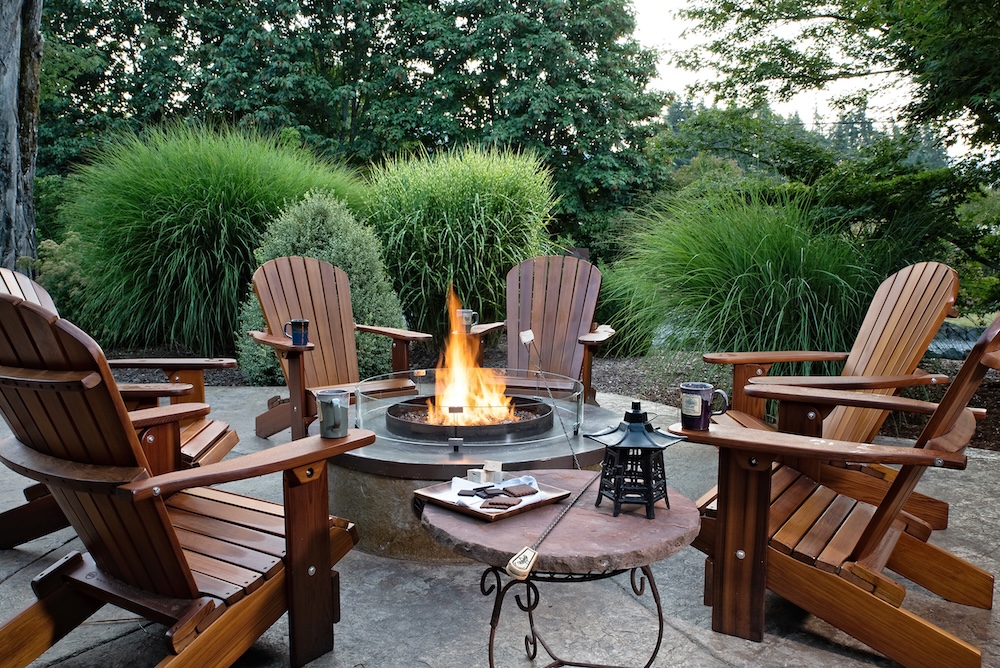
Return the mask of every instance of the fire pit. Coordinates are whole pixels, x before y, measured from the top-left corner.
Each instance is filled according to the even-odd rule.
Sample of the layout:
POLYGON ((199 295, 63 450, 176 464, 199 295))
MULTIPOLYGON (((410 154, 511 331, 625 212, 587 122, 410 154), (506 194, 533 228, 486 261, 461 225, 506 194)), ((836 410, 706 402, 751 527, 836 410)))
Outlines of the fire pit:
MULTIPOLYGON (((331 511, 356 520, 363 529, 359 548, 375 554, 399 558, 454 560, 455 556, 429 538, 410 508, 414 489, 456 477, 465 477, 470 469, 482 468, 486 460, 499 461, 505 471, 557 468, 596 467, 603 460, 604 445, 581 434, 601 431, 619 423, 620 415, 584 403, 583 384, 576 379, 535 370, 484 369, 477 366, 476 337, 466 336, 461 323, 454 322, 442 365, 436 369, 417 369, 363 379, 356 388, 355 425, 376 432, 376 443, 333 458, 330 485, 331 511)), ((454 301, 448 308, 455 315, 460 306, 454 301)))

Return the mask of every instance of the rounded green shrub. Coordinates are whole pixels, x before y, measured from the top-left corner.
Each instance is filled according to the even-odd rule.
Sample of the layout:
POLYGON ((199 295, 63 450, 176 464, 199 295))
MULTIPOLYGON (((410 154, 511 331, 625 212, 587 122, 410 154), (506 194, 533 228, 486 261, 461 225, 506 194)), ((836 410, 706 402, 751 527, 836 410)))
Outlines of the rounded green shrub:
POLYGON ((86 246, 79 268, 89 292, 73 317, 107 346, 180 345, 199 354, 212 355, 232 350, 240 305, 255 266, 253 252, 266 225, 290 202, 296 201, 312 190, 327 190, 355 204, 361 201, 364 184, 348 170, 326 163, 306 151, 280 144, 277 139, 243 131, 173 125, 113 139, 71 177, 61 211, 68 232, 76 233, 86 246))
MULTIPOLYGON (((294 256, 310 257, 327 262, 344 270, 350 281, 353 318, 357 323, 377 326, 404 327, 402 308, 392 286, 385 265, 381 241, 372 229, 359 222, 343 202, 328 193, 314 192, 301 201, 288 207, 268 228, 254 254, 258 266, 279 257, 294 256)), ((258 301, 252 290, 240 308, 240 327, 237 331, 237 343, 240 366, 248 381, 258 385, 283 384, 284 380, 276 357, 270 348, 257 344, 246 335, 247 331, 264 329, 265 323, 258 301)), ((363 378, 391 372, 391 341, 385 337, 359 332, 357 338, 359 374, 363 378)))
POLYGON ((439 336, 447 332, 446 299, 450 284, 464 305, 478 311, 483 322, 505 319, 505 276, 511 268, 526 259, 551 252, 546 227, 555 203, 551 176, 537 157, 508 150, 468 148, 438 155, 396 159, 374 169, 371 176, 367 214, 385 244, 388 268, 412 328, 439 336))
POLYGON ((868 253, 842 234, 817 230, 810 222, 808 203, 790 196, 772 195, 765 199, 754 192, 732 192, 666 200, 641 215, 631 243, 631 253, 605 273, 602 297, 615 313, 609 322, 618 332, 627 353, 636 355, 655 343, 674 350, 719 351, 778 350, 849 350, 870 300, 881 279, 865 259, 868 253))

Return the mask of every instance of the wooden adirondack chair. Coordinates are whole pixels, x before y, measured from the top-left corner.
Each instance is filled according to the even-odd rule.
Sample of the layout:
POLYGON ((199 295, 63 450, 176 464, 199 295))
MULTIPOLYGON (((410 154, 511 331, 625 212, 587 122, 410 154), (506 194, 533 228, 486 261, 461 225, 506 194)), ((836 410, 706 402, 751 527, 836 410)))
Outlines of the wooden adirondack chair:
MULTIPOLYGON (((757 641, 763 636, 765 587, 905 666, 981 666, 980 650, 901 607, 906 592, 903 584, 883 572, 888 568, 950 601, 988 609, 992 607, 994 576, 925 540, 929 532, 925 524, 905 511, 907 501, 928 466, 962 469, 967 465, 964 449, 975 434, 975 414, 966 407, 988 369, 1000 369, 1000 317, 986 329, 938 406, 891 395, 773 385, 768 392, 780 399, 779 412, 796 421, 820 400, 880 410, 910 410, 931 414, 913 448, 877 445, 717 425, 704 432, 683 430, 679 424, 669 428, 693 441, 720 447, 718 514, 703 517, 702 531, 694 545, 707 553, 706 598, 713 605, 713 629, 757 641), (854 462, 901 466, 886 494, 865 502, 821 484, 795 468, 775 465, 786 457, 799 462, 808 460, 854 462)), ((746 391, 752 396, 761 389, 751 385, 746 391)))
MULTIPOLYGON (((150 453, 156 453, 149 463, 155 473, 202 465, 219 461, 239 442, 238 435, 225 422, 208 418, 205 409, 183 407, 185 403, 204 404, 204 371, 208 369, 229 368, 236 366, 236 361, 228 358, 202 359, 125 359, 108 362, 112 368, 149 368, 162 370, 170 382, 165 383, 131 384, 118 386, 127 407, 132 412, 133 424, 150 453), (150 419, 150 413, 141 411, 158 406, 160 398, 166 398, 177 407, 171 414, 174 419, 166 420, 162 411, 152 413, 157 417, 150 419)), ((70 525, 43 485, 32 485, 24 490, 26 504, 0 513, 0 549, 8 549, 70 525)), ((0 267, 0 294, 10 295, 38 305, 54 314, 58 314, 55 304, 45 289, 28 276, 0 267)))
POLYGON ((596 391, 592 385, 592 363, 594 350, 615 333, 609 328, 599 326, 593 321, 602 278, 599 269, 585 260, 570 256, 544 256, 527 260, 510 270, 506 276, 507 296, 507 321, 473 326, 471 333, 480 337, 505 326, 508 332, 507 365, 509 369, 540 370, 582 380, 586 402, 596 405, 596 391), (529 345, 519 344, 519 333, 531 329, 535 340, 529 345))
MULTIPOLYGON (((265 438, 291 426, 293 439, 303 438, 317 414, 313 392, 321 389, 339 388, 354 392, 359 378, 355 330, 389 336, 392 340, 392 366, 394 371, 409 371, 409 343, 415 341, 431 341, 431 335, 402 329, 354 324, 348 277, 344 271, 320 260, 295 256, 269 261, 256 270, 251 280, 266 322, 267 332, 248 332, 254 340, 272 347, 278 356, 291 395, 284 402, 276 396, 269 401, 268 410, 256 418, 256 435, 265 438), (300 318, 309 320, 308 345, 296 347, 283 333, 284 322, 300 318)), ((370 392, 405 393, 413 386, 408 380, 400 379, 367 386, 370 392)))
MULTIPOLYGON (((745 386, 792 385, 802 387, 850 390, 890 395, 902 387, 946 383, 947 376, 927 373, 917 368, 944 319, 952 313, 958 290, 958 277, 954 270, 940 263, 925 262, 906 267, 885 280, 876 291, 850 353, 835 353, 806 351, 772 352, 713 353, 702 356, 706 362, 733 365, 732 409, 716 420, 721 424, 759 429, 782 431, 856 442, 870 442, 878 433, 889 412, 868 407, 823 404, 796 416, 795 423, 787 413, 777 425, 764 422, 766 394, 745 392, 745 386), (766 376, 772 365, 781 362, 840 361, 845 361, 840 376, 766 376)), ((884 493, 895 474, 894 469, 878 466, 830 466, 815 460, 802 463, 812 477, 825 483, 864 486, 873 494, 884 493)), ((920 515, 936 530, 947 527, 948 504, 916 493, 911 498, 908 510, 920 515)), ((704 507, 711 503, 715 493, 710 492, 699 500, 699 506, 704 507)))
POLYGON ((311 438, 195 469, 150 476, 149 463, 100 347, 82 331, 39 306, 8 296, 0 296, 0 408, 14 435, 0 443, 0 460, 17 472, 45 483, 74 527, 88 552, 70 554, 32 581, 37 600, 0 626, 0 666, 25 666, 108 602, 166 625, 169 653, 159 666, 229 666, 288 609, 291 663, 297 667, 332 649, 339 581, 331 567, 357 543, 353 525, 328 515, 327 458, 374 441, 373 433, 355 430, 343 439, 311 438), (283 471, 284 506, 199 486, 251 478, 283 471))

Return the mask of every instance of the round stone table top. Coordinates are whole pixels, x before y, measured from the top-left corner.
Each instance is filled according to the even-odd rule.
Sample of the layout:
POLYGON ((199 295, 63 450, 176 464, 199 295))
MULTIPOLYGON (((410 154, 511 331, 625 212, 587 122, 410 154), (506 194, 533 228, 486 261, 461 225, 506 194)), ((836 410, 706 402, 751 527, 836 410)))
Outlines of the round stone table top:
POLYGON ((539 482, 573 492, 566 499, 516 515, 489 522, 428 503, 423 510, 422 524, 438 542, 467 558, 503 569, 513 555, 526 546, 531 546, 582 487, 587 486, 586 490, 540 544, 534 570, 539 572, 584 574, 639 568, 672 555, 690 544, 699 533, 700 517, 694 502, 672 489, 668 489, 669 510, 661 499, 655 505, 655 519, 647 519, 644 505, 623 505, 619 516, 613 517, 613 503, 606 497, 597 508, 599 482, 594 471, 580 470, 546 469, 527 472, 539 482))

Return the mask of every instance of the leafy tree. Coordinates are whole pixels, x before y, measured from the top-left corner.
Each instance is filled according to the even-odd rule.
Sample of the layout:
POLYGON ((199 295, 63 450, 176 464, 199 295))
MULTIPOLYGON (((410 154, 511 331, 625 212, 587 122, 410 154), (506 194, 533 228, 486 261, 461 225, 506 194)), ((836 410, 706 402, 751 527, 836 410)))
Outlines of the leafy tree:
POLYGON ((707 153, 720 157, 733 159, 744 171, 762 174, 775 174, 789 180, 811 183, 834 165, 835 155, 827 146, 828 140, 818 133, 807 130, 797 117, 785 118, 771 111, 765 103, 753 108, 731 106, 724 108, 702 108, 693 113, 687 112, 682 119, 658 138, 659 148, 669 154, 689 158, 694 154, 707 153))
POLYGON ((823 88, 840 79, 863 82, 857 98, 863 99, 873 86, 884 86, 885 78, 914 83, 914 98, 905 111, 913 125, 971 117, 970 138, 977 143, 996 143, 1000 138, 1000 40, 995 39, 1000 19, 1000 5, 966 0, 938 0, 865 2, 860 0, 694 0, 680 15, 697 23, 695 30, 711 40, 680 55, 677 62, 691 69, 709 67, 721 73, 719 80, 704 82, 703 88, 716 91, 727 100, 789 99, 799 91, 823 88))
POLYGON ((396 125, 407 129, 426 146, 484 142, 533 150, 552 168, 561 205, 559 231, 583 246, 599 240, 609 213, 633 203, 637 192, 653 189, 662 182, 663 172, 644 157, 643 148, 667 99, 663 94, 644 90, 655 72, 655 53, 640 47, 633 37, 635 18, 622 0, 533 1, 523 0, 466 0, 433 3, 433 9, 412 10, 415 22, 408 35, 428 36, 406 44, 418 66, 410 74, 419 78, 418 85, 396 100, 396 125))
POLYGON ((177 116, 252 126, 267 132, 293 128, 313 149, 358 163, 378 160, 419 147, 432 151, 468 144, 486 144, 534 151, 553 170, 561 207, 556 230, 582 245, 599 238, 609 213, 633 202, 637 192, 656 188, 663 181, 663 167, 650 162, 642 150, 667 98, 645 88, 655 73, 656 55, 633 40, 634 18, 625 0, 384 0, 262 0, 252 3, 169 0, 146 4, 133 0, 51 0, 46 6, 46 37, 56 46, 45 110, 46 168, 60 173, 104 134, 126 127, 132 131, 177 116))

